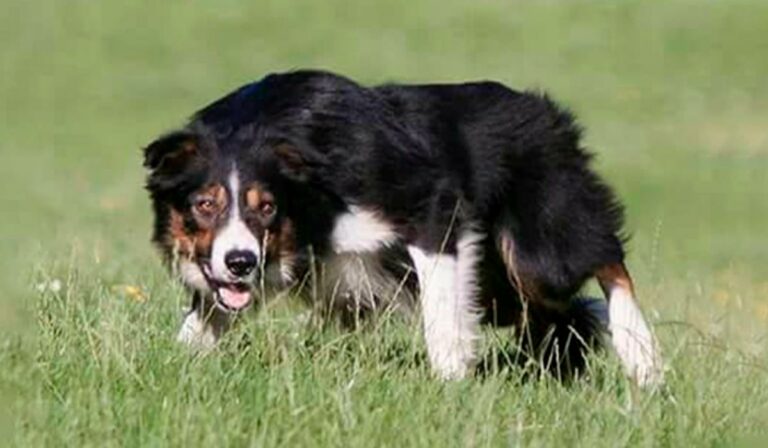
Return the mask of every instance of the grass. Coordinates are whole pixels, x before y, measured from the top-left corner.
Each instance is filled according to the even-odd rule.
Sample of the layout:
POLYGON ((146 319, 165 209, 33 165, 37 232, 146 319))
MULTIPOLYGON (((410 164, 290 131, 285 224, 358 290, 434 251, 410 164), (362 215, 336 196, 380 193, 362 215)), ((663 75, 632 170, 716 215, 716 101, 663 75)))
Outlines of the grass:
MULTIPOLYGON (((768 425, 768 200, 768 95, 765 51, 768 5, 758 1, 482 1, 451 5, 433 0, 379 2, 243 1, 93 2, 82 0, 5 1, 0 4, 0 163, 2 219, 0 323, 0 397, 5 405, 0 423, 8 444, 27 446, 241 446, 497 446, 502 445, 674 446, 729 445, 761 433, 768 425), (217 353, 193 357, 172 342, 185 300, 179 288, 169 282, 148 242, 150 219, 138 149, 159 133, 181 122, 190 112, 236 86, 271 71, 307 66, 334 69, 365 82, 497 79, 519 88, 545 88, 575 111, 587 129, 587 143, 598 155, 597 166, 626 201, 632 238, 629 262, 643 303, 659 334, 670 370, 668 394, 642 394, 632 389, 611 357, 594 357, 592 379, 565 386, 545 377, 528 379, 520 369, 498 369, 486 376, 445 385, 430 378, 418 332, 406 322, 383 322, 381 330, 345 333, 307 323, 295 306, 282 306, 249 320, 217 353)), ((507 334, 490 332, 485 353, 499 351, 507 334)))

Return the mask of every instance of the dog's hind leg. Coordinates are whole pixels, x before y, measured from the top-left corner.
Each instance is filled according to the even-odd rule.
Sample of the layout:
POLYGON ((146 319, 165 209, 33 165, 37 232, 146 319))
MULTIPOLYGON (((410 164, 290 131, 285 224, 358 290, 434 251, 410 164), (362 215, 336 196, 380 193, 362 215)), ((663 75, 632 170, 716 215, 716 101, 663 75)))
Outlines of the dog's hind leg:
POLYGON ((481 256, 481 235, 471 231, 463 231, 455 241, 455 245, 445 250, 430 250, 410 244, 408 250, 415 268, 421 290, 420 298, 423 328, 428 354, 432 368, 442 379, 459 379, 465 377, 474 367, 477 359, 476 346, 480 316, 477 306, 477 265, 481 256))
POLYGON ((618 263, 604 266, 596 272, 596 277, 609 302, 609 329, 611 333, 613 347, 621 360, 627 374, 634 379, 640 386, 650 387, 662 384, 664 380, 664 371, 658 343, 643 315, 636 301, 632 281, 623 263, 618 263))

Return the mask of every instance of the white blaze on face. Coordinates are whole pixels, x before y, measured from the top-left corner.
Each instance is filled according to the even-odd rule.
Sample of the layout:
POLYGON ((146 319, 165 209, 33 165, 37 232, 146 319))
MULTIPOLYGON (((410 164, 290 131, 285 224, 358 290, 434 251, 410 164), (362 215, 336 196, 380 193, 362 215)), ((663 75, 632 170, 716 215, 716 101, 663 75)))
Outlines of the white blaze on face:
MULTIPOLYGON (((226 264, 226 255, 233 251, 251 251, 257 259, 261 259, 262 253, 259 241, 244 222, 241 215, 239 203, 240 195, 240 182, 237 172, 234 167, 228 178, 228 184, 230 196, 228 215, 224 226, 218 233, 213 242, 211 260, 212 280, 223 283, 252 283, 255 271, 245 278, 237 277, 230 272, 226 264)), ((248 304, 250 300, 250 291, 239 288, 231 288, 223 287, 218 290, 221 299, 229 306, 236 309, 241 308, 248 304)))

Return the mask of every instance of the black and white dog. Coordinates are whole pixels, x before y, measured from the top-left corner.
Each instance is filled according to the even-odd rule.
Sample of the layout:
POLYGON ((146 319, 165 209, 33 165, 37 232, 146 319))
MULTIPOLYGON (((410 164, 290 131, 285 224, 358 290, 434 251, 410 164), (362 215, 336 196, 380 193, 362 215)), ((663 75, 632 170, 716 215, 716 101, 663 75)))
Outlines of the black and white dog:
MULTIPOLYGON (((145 165, 150 171, 147 185, 155 209, 154 241, 193 294, 193 309, 182 324, 179 340, 208 347, 225 331, 232 315, 248 307, 260 293, 273 294, 311 283, 313 294, 341 312, 361 313, 399 301, 411 290, 417 295, 430 364, 441 378, 461 378, 472 372, 477 360, 476 344, 482 322, 520 325, 531 349, 542 352, 578 333, 577 341, 586 342, 596 333, 589 310, 575 305, 574 297, 586 281, 595 276, 607 296, 611 341, 627 372, 641 385, 656 385, 664 380, 658 345, 635 300, 631 280, 623 264, 622 209, 609 188, 589 169, 590 155, 580 146, 580 131, 572 116, 543 95, 517 92, 493 82, 446 85, 387 85, 369 88, 329 72, 299 71, 272 75, 245 86, 197 112, 184 128, 161 137, 145 148, 145 165), (414 282, 403 281, 409 271, 415 274, 414 282)), ((574 350, 562 347, 548 353, 569 353, 574 350)))

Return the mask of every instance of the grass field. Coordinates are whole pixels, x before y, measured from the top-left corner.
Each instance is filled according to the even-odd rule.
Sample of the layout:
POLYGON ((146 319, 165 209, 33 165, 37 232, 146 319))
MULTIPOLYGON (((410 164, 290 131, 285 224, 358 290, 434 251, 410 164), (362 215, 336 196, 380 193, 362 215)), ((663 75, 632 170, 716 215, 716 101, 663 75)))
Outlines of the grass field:
MULTIPOLYGON (((374 3, 345 1, 166 1, 96 2, 84 0, 1 1, 0 6, 0 200, 1 209, 0 382, 3 445, 44 446, 728 446, 766 433, 768 418, 768 6, 763 1, 474 1, 462 5, 434 0, 399 0, 374 3), (594 357, 592 379, 565 386, 546 378, 527 378, 520 369, 495 368, 486 376, 445 385, 430 378, 417 330, 405 322, 382 322, 380 330, 347 334, 308 323, 290 306, 279 306, 249 321, 214 354, 194 358, 172 341, 185 303, 182 291, 168 280, 148 242, 150 214, 144 191, 139 148, 159 133, 180 123, 190 112, 238 85, 270 71, 317 66, 339 71, 364 82, 496 79, 518 88, 544 88, 575 111, 587 129, 587 144, 598 154, 597 167, 625 199, 632 238, 629 262, 643 303, 661 339, 669 369, 667 394, 640 394, 629 385, 612 357, 594 357), (252 342, 246 350, 237 348, 244 332, 252 342)), ((485 353, 500 351, 507 333, 490 332, 485 353)))

